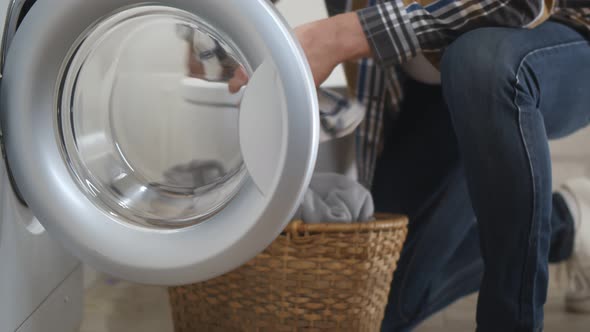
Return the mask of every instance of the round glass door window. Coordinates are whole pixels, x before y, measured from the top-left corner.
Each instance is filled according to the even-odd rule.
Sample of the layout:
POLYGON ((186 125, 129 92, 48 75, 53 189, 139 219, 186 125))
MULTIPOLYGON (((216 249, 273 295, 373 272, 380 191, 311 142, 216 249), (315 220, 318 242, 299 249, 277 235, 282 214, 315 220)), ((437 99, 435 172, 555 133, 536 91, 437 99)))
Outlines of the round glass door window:
POLYGON ((223 208, 239 190, 247 175, 240 149, 238 128, 242 92, 252 72, 236 47, 192 14, 171 7, 143 6, 122 11, 94 26, 85 33, 71 52, 63 71, 58 101, 58 132, 62 145, 62 154, 79 185, 90 199, 108 213, 117 215, 119 219, 154 228, 180 228, 200 223, 223 208))

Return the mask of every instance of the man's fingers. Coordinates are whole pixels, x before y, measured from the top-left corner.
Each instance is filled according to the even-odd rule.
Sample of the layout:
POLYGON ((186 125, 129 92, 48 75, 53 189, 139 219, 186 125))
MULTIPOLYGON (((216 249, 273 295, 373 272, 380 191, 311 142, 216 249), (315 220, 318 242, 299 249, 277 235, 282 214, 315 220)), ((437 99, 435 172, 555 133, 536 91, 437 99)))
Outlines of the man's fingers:
POLYGON ((230 93, 235 93, 239 92, 240 89, 248 83, 249 79, 249 78, 246 72, 243 67, 240 66, 239 68, 235 70, 234 75, 228 82, 228 86, 230 93))

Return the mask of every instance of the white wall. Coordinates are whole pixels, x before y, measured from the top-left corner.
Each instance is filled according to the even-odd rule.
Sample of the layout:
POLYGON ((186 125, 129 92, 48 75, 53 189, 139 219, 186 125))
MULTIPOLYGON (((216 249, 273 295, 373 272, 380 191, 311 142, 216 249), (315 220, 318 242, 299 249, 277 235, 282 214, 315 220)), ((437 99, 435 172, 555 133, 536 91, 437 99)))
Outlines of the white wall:
POLYGON ((590 177, 590 126, 567 138, 551 142, 551 148, 553 164, 553 183, 555 188, 564 181, 571 178, 581 176, 590 177))

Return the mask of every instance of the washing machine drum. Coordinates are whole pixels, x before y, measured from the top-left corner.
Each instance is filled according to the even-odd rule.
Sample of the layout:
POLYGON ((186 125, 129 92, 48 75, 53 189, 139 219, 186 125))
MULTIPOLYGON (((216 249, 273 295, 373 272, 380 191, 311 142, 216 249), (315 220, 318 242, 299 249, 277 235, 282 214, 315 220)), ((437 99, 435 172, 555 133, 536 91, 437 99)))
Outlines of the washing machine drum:
POLYGON ((234 269, 264 249, 285 228, 309 181, 317 151, 318 127, 315 87, 302 51, 283 20, 266 0, 227 0, 219 1, 163 0, 146 3, 142 0, 38 0, 23 20, 9 48, 4 69, 1 94, 2 123, 7 159, 18 191, 48 232, 79 258, 101 270, 126 279, 146 283, 172 285, 204 280, 234 269))

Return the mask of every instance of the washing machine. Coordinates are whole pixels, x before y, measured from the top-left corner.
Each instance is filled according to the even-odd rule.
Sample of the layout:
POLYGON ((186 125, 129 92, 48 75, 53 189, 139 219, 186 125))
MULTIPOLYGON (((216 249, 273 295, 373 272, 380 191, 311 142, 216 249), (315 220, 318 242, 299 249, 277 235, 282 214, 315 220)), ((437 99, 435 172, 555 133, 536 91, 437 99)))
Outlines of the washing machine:
POLYGON ((83 298, 81 262, 111 275, 135 282, 159 285, 178 285, 206 280, 235 269, 264 249, 285 228, 309 183, 317 156, 319 133, 317 98, 313 80, 303 52, 284 20, 267 0, 235 0, 213 1, 185 0, 2 0, 0 17, 5 17, 1 53, 0 117, 4 163, 0 166, 0 331, 75 331, 80 323, 83 298))

